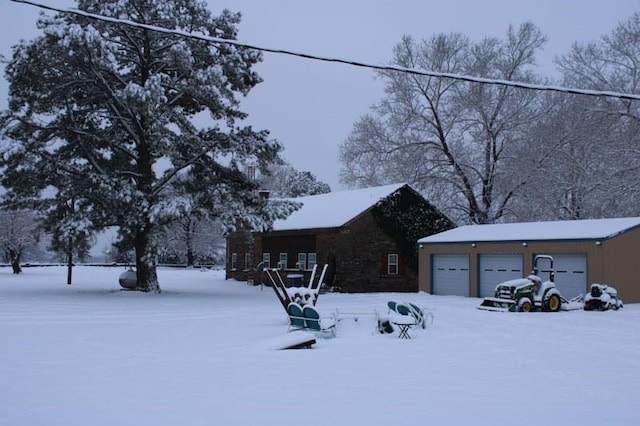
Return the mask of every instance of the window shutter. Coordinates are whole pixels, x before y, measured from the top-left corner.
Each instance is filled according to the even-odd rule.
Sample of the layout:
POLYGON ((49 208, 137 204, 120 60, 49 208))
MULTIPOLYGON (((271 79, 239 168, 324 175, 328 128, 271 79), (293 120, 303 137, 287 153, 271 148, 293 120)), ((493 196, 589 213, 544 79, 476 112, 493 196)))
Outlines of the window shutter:
POLYGON ((387 275, 388 273, 388 257, 386 254, 382 254, 384 255, 381 255, 381 265, 380 274, 383 275, 387 275))
POLYGON ((398 256, 398 274, 400 275, 404 275, 405 273, 405 265, 404 256, 400 254, 398 256))

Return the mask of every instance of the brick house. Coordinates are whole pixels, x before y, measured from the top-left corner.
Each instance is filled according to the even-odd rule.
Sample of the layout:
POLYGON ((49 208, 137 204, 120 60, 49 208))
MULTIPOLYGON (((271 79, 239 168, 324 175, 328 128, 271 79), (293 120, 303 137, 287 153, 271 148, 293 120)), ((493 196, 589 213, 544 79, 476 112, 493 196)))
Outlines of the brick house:
POLYGON ((285 220, 275 221, 271 231, 260 233, 238 231, 227 236, 226 277, 242 281, 252 280, 266 282, 265 277, 254 271, 259 263, 271 268, 277 268, 292 280, 307 279, 314 264, 329 265, 324 282, 326 286, 345 292, 369 292, 382 291, 413 292, 418 290, 418 256, 416 243, 419 238, 453 228, 454 224, 407 184, 390 185, 302 197, 293 200, 303 205, 285 220))

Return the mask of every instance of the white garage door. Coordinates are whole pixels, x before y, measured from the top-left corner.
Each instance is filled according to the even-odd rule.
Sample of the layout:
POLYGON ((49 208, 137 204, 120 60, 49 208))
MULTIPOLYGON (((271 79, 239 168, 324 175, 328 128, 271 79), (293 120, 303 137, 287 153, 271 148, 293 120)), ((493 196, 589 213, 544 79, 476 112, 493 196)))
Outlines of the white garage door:
POLYGON ((481 254, 479 258, 479 297, 490 297, 494 296, 495 286, 500 283, 509 280, 523 277, 523 259, 521 254, 481 254))
MULTIPOLYGON (((586 254, 551 254, 554 260, 555 278, 555 283, 563 297, 569 299, 580 294, 585 294, 587 290, 587 259, 586 254)), ((542 278, 547 278, 544 274, 542 278)))
POLYGON ((432 293, 435 295, 446 295, 469 296, 469 256, 465 254, 439 254, 432 257, 432 293))

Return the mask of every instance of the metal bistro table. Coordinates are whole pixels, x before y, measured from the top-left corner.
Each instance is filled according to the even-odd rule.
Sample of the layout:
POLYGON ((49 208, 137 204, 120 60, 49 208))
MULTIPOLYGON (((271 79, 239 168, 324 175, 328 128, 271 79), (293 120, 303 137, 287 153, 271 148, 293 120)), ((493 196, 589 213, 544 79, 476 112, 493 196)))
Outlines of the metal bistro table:
POLYGON ((399 315, 395 315, 390 318, 391 323, 395 325, 399 328, 399 339, 410 339, 409 331, 411 327, 415 325, 415 320, 412 316, 399 315))

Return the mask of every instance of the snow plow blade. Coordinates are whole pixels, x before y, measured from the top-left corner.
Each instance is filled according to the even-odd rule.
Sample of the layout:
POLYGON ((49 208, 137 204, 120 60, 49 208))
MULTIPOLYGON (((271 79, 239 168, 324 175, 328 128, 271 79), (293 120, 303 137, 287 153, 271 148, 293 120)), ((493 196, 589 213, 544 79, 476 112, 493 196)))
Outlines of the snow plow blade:
POLYGON ((583 309, 584 303, 584 295, 579 295, 575 297, 568 300, 563 297, 560 298, 562 303, 560 309, 564 311, 577 310, 583 309))
POLYGON ((480 306, 477 307, 478 309, 491 311, 506 312, 515 309, 515 301, 510 299, 504 299, 498 298, 488 297, 483 300, 480 306))

